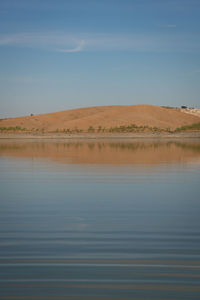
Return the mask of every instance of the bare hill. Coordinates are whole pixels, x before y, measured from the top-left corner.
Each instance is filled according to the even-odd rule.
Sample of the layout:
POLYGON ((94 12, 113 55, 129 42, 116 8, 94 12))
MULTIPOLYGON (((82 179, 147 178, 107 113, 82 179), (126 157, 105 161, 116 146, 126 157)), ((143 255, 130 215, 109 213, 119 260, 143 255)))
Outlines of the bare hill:
POLYGON ((173 109, 149 105, 134 105, 132 106, 104 106, 84 108, 68 110, 54 113, 45 114, 13 118, 1 120, 0 127, 15 127, 17 126, 31 130, 41 130, 43 129, 48 132, 52 132, 58 129, 62 131, 68 129, 72 130, 76 128, 86 131, 91 125, 94 129, 100 127, 108 129, 112 127, 126 126, 133 124, 140 126, 159 127, 157 128, 165 129, 169 128, 173 130, 182 126, 200 122, 200 117, 189 114, 184 112, 179 109, 173 109))

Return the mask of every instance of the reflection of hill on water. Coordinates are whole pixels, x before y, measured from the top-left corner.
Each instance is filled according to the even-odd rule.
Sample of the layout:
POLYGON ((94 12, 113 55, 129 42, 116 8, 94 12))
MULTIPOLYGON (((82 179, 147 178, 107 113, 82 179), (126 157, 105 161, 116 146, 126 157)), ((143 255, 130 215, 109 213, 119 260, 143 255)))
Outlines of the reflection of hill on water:
POLYGON ((17 142, 8 141, 0 143, 0 156, 8 156, 26 158, 48 158, 58 162, 72 164, 159 164, 165 162, 169 163, 172 162, 179 162, 198 161, 200 158, 200 142, 196 141, 181 142, 173 141, 164 142, 142 141, 127 142, 109 141, 95 141, 59 142, 33 142, 29 141, 24 142, 16 141, 17 142))
POLYGON ((177 147, 182 147, 180 148, 188 150, 190 149, 194 151, 200 152, 200 142, 195 144, 190 144, 178 143, 178 142, 176 143, 177 147))

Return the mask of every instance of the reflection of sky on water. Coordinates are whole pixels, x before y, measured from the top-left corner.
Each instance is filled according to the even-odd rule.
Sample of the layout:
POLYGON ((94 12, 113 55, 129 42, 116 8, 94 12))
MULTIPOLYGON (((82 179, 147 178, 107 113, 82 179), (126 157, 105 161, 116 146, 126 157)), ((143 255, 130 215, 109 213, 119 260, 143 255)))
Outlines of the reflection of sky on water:
MULTIPOLYGON (((174 299, 184 299, 186 286, 190 299, 198 299, 200 271, 200 223, 199 214, 200 210, 199 193, 200 165, 195 163, 199 158, 198 142, 181 147, 181 160, 174 156, 172 160, 147 164, 122 164, 123 157, 118 165, 116 158, 120 158, 121 153, 136 153, 132 150, 115 146, 118 155, 112 159, 109 145, 102 149, 109 149, 107 153, 112 163, 101 164, 98 159, 96 163, 80 162, 81 154, 75 151, 73 163, 63 163, 63 144, 56 146, 60 155, 58 160, 55 159, 55 147, 37 145, 38 152, 31 156, 31 142, 28 146, 28 151, 23 152, 19 146, 14 148, 11 142, 6 150, 1 148, 0 169, 0 188, 1 192, 0 209, 0 296, 10 295, 13 300, 17 297, 25 296, 44 295, 48 297, 48 291, 53 285, 55 297, 62 295, 82 299, 81 291, 84 291, 85 298, 102 295, 107 289, 107 295, 124 299, 124 290, 130 299, 144 298, 146 292, 151 293, 152 299, 172 299, 171 294, 173 290, 174 299), (47 150, 51 150, 50 155, 47 150)), ((167 146, 163 144, 155 148, 166 153, 168 148, 172 154, 177 147, 173 143, 167 146)), ((147 161, 149 148, 151 153, 152 147, 146 146, 145 151, 147 161)), ((68 151, 70 158, 73 153, 68 151)))

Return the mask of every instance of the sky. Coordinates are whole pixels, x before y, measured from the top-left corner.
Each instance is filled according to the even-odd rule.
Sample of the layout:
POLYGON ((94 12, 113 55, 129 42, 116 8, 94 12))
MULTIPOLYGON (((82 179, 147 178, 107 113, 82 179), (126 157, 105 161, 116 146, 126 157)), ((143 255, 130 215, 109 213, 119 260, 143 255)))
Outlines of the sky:
POLYGON ((52 112, 82 107, 105 105, 123 105, 148 104, 178 107, 182 105, 193 107, 200 107, 200 0, 33 0, 0 0, 0 118, 52 112))

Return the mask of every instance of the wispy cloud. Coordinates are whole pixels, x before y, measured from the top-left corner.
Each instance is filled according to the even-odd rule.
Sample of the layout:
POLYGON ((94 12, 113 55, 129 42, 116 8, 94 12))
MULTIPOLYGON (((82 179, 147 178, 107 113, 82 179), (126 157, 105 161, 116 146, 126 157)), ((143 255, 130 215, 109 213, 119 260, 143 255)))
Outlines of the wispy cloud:
POLYGON ((173 31, 173 32, 163 34, 159 33, 127 34, 108 34, 102 33, 94 34, 86 33, 72 34, 60 32, 39 32, 21 33, 0 35, 0 46, 27 47, 65 53, 77 53, 81 51, 124 51, 147 52, 200 52, 200 39, 198 35, 194 34, 179 34, 173 31))
POLYGON ((196 69, 198 70, 194 70, 189 73, 189 75, 199 75, 200 73, 200 69, 196 69))
POLYGON ((184 75, 190 77, 199 76, 200 74, 200 69, 195 69, 184 73, 184 75))
POLYGON ((68 49, 58 49, 57 52, 68 53, 74 53, 81 52, 83 49, 83 45, 84 47, 85 41, 83 40, 81 40, 78 45, 79 46, 74 47, 76 48, 68 49))
POLYGON ((175 28, 178 26, 175 24, 165 24, 163 25, 159 25, 159 27, 164 28, 175 28))

